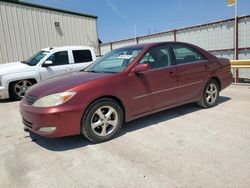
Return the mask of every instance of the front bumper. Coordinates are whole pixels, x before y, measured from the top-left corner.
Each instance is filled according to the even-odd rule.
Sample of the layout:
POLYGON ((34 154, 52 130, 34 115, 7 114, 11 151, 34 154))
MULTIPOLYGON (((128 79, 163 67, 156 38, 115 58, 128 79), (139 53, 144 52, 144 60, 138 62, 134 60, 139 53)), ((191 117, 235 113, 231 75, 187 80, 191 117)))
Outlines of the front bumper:
POLYGON ((0 99, 8 99, 9 97, 9 93, 8 88, 7 88, 0 86, 0 99))
POLYGON ((20 103, 20 111, 22 118, 23 123, 26 129, 39 135, 47 137, 60 137, 73 135, 77 135, 81 133, 81 121, 83 113, 84 107, 81 105, 62 105, 57 107, 45 108, 39 108, 28 105, 22 100, 20 103), (40 129, 52 130, 45 132, 40 129), (50 129, 53 127, 54 129, 50 129))

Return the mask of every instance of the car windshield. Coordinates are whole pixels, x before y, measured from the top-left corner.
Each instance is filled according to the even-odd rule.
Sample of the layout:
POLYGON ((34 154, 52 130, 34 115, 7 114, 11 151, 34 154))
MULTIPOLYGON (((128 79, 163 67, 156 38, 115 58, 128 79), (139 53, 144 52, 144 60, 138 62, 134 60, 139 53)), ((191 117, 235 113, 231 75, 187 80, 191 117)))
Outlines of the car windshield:
POLYGON ((26 61, 24 61, 22 62, 28 65, 33 66, 37 65, 40 61, 42 59, 50 52, 47 51, 40 51, 38 52, 31 57, 26 61))
POLYGON ((123 48, 121 49, 113 50, 101 58, 95 61, 95 63, 94 63, 84 70, 84 71, 89 72, 93 72, 100 73, 98 72, 107 73, 118 73, 123 71, 141 52, 142 50, 142 48, 123 48))

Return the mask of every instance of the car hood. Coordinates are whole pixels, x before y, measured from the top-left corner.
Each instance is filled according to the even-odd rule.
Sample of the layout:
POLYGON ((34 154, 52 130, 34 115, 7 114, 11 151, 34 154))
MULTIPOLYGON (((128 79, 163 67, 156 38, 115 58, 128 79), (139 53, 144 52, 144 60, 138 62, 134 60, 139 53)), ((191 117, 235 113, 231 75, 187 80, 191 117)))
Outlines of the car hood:
POLYGON ((99 73, 81 72, 72 72, 74 73, 69 73, 59 76, 49 79, 33 86, 29 89, 28 94, 28 95, 37 97, 39 98, 50 94, 62 92, 73 89, 74 88, 80 85, 84 84, 89 83, 96 80, 100 80, 106 77, 112 76, 112 74, 99 73))
POLYGON ((3 75, 17 73, 27 71, 33 70, 32 69, 32 67, 28 65, 24 64, 20 62, 12 62, 14 63, 9 63, 1 64, 0 67, 0 75, 3 75))

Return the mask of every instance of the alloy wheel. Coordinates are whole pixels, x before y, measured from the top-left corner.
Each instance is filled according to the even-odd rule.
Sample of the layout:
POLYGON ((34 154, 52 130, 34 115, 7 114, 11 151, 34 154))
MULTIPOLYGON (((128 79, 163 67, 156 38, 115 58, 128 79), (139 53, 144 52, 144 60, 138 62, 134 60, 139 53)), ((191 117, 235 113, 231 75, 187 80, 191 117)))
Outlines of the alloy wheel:
POLYGON ((116 110, 113 107, 109 106, 102 106, 96 110, 91 119, 91 128, 92 130, 96 135, 104 137, 112 133, 118 125, 118 114, 116 110))
POLYGON ((26 80, 22 80, 22 81, 17 82, 14 87, 14 91, 18 97, 22 98, 22 96, 23 98, 25 94, 29 88, 33 85, 31 81, 26 80))
POLYGON ((207 86, 205 94, 206 96, 205 95, 206 99, 206 102, 211 105, 215 103, 217 99, 218 95, 218 91, 217 86, 213 83, 211 83, 207 86))

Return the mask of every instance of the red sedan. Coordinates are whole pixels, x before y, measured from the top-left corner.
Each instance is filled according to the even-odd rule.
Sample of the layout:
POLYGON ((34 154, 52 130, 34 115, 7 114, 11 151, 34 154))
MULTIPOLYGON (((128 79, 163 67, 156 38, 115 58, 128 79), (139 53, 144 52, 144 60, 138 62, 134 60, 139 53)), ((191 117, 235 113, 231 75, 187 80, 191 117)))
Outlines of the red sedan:
POLYGON ((191 44, 176 42, 166 42, 164 43, 158 43, 144 44, 126 47, 114 50, 99 59, 83 71, 67 74, 43 82, 32 87, 20 103, 20 109, 25 129, 47 137, 60 137, 64 136, 82 134, 91 141, 96 143, 106 141, 111 139, 116 135, 124 123, 146 115, 188 103, 197 102, 201 107, 208 108, 215 106, 218 100, 220 91, 230 85, 232 78, 229 61, 226 59, 220 59, 200 48, 191 44))

